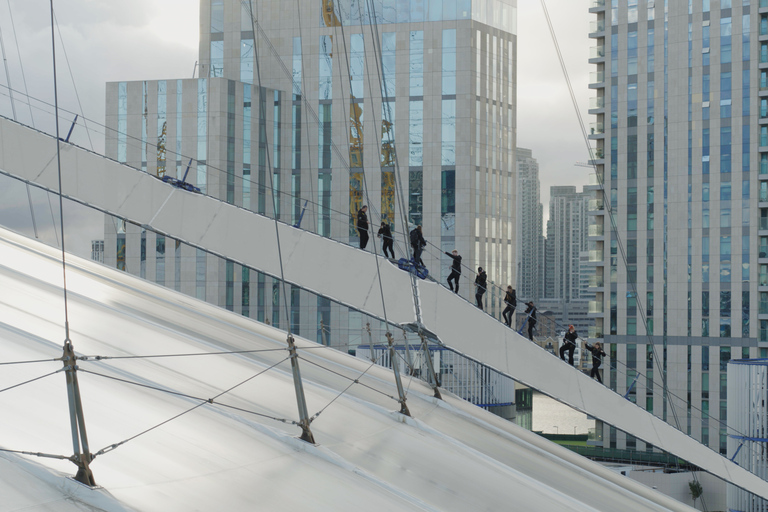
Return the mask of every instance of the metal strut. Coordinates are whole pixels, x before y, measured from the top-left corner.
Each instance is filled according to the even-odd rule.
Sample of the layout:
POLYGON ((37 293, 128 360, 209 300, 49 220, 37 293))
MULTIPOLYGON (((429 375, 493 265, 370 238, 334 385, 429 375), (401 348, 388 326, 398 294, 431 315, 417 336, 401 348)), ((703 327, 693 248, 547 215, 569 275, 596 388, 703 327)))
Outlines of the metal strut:
POLYGON ((424 356, 428 366, 430 379, 429 383, 432 386, 435 398, 443 400, 439 388, 441 384, 435 371, 433 361, 428 346, 426 338, 422 330, 420 329, 419 333, 422 343, 422 349, 424 353, 424 356))
POLYGON ((296 395, 299 417, 299 425, 302 429, 302 433, 300 439, 309 443, 316 444, 310 428, 310 422, 300 372, 298 361, 298 356, 293 337, 290 333, 287 338, 296 395))
POLYGON ((391 364, 395 377, 399 400, 401 408, 399 412, 407 416, 411 416, 410 412, 407 406, 405 394, 400 375, 399 366, 396 356, 393 336, 388 330, 386 334, 389 346, 391 364))
POLYGON ((62 358, 66 377, 73 447, 74 454, 72 461, 79 467, 75 479, 80 482, 91 487, 96 486, 93 474, 89 466, 93 458, 89 448, 82 405, 76 371, 77 371, 76 358, 70 340, 65 340, 62 358))

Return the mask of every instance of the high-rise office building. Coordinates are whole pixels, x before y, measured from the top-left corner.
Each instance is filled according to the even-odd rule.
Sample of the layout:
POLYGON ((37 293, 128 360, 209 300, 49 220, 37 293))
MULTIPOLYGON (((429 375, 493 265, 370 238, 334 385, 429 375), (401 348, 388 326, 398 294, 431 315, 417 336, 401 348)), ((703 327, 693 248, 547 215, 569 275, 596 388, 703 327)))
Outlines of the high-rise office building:
POLYGON ((517 294, 519 298, 531 300, 537 303, 543 295, 544 270, 543 249, 544 241, 542 229, 543 225, 543 207, 540 200, 539 166, 530 149, 517 148, 517 192, 516 217, 519 223, 517 234, 517 294))
POLYGON ((546 299, 559 299, 566 302, 585 299, 588 289, 582 287, 582 271, 585 270, 580 263, 580 253, 587 249, 587 232, 588 224, 587 209, 590 192, 577 192, 575 186, 552 186, 550 190, 549 217, 547 224, 545 287, 546 299))
MULTIPOLYGON (((203 193, 344 242, 358 244, 355 215, 365 203, 373 231, 386 221, 396 234, 396 257, 405 256, 407 231, 420 224, 429 245, 422 257, 434 278, 445 280, 451 261, 443 252, 458 249, 467 267, 484 266, 492 283, 515 284, 516 227, 515 199, 516 87, 516 0, 439 1, 391 0, 368 2, 322 0, 274 1, 201 0, 199 78, 111 83, 107 85, 107 155, 156 175, 183 178, 203 193)), ((205 254, 132 225, 105 224, 105 260, 121 268, 239 312, 281 325, 277 280, 205 254)), ((291 317, 301 318, 302 335, 316 338, 320 321, 335 332, 364 333, 367 325, 357 312, 326 313, 330 306, 295 290, 291 294, 291 317)), ((490 312, 500 317, 503 293, 493 287, 486 296, 490 312)), ((474 274, 465 268, 461 293, 471 296, 474 274)), ((349 334, 349 347, 360 343, 363 334, 349 334)))
MULTIPOLYGON (((596 66, 589 85, 596 93, 590 108, 595 117, 588 136, 596 145, 590 207, 590 261, 597 267, 593 286, 597 298, 590 307, 611 362, 604 370, 605 384, 719 452, 726 452, 727 388, 726 368, 729 358, 766 357, 768 317, 763 315, 768 294, 768 263, 759 250, 768 244, 768 209, 763 201, 768 199, 768 98, 763 92, 768 81, 768 11, 761 0, 722 0, 678 2, 667 0, 591 0, 590 11, 596 15, 589 32, 595 43, 589 61, 596 66)), ((603 433, 604 443, 612 447, 644 449, 644 444, 608 428, 603 433)))

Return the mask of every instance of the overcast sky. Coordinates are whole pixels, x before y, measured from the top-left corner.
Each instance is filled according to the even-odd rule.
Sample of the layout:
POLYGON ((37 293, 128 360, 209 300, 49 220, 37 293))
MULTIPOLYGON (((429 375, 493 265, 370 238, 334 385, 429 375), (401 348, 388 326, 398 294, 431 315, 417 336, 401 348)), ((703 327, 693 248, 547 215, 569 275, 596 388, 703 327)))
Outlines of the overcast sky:
MULTIPOLYGON (((86 117, 100 124, 104 122, 105 82, 191 77, 197 59, 199 31, 199 0, 69 0, 54 2, 63 45, 57 35, 57 68, 60 108, 80 113, 76 92, 86 117)), ((540 166, 541 188, 546 217, 550 185, 575 185, 581 190, 591 169, 574 166, 575 162, 587 162, 588 154, 546 22, 540 0, 518 0, 518 146, 531 149, 540 166)), ((12 88, 18 91, 28 88, 30 96, 53 103, 49 0, 7 0, 0 3, 0 26, 12 88)), ((587 87, 589 74, 588 53, 594 42, 587 38, 589 21, 595 17, 588 12, 588 0, 545 0, 547 5, 585 123, 590 123, 587 111, 590 92, 587 87)), ((74 141, 86 147, 91 143, 100 152, 103 148, 103 128, 94 125, 90 143, 84 129, 77 127, 74 141)), ((52 125, 52 108, 33 103, 32 115, 37 126, 47 129, 52 125)), ((12 116, 6 72, 0 70, 0 114, 12 116)), ((29 108, 21 101, 15 101, 16 113, 20 121, 30 124, 29 108)), ((60 127, 64 135, 69 128, 68 124, 60 127)))

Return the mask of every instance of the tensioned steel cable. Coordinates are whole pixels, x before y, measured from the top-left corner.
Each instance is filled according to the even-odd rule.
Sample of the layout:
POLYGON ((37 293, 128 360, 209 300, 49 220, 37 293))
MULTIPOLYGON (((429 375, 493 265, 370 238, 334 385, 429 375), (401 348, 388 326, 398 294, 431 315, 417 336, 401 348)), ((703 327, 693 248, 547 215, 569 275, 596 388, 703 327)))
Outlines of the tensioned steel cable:
MULTIPOLYGON (((25 92, 28 96, 28 91, 24 68, 21 56, 19 43, 18 42, 17 33, 15 28, 15 24, 10 3, 10 0, 7 0, 8 9, 9 13, 9 18, 11 22, 12 32, 17 49, 17 53, 20 65, 21 74, 25 92)), ((27 103, 29 110, 30 118, 33 128, 34 126, 34 117, 32 111, 31 104, 29 102, 27 103)))
MULTIPOLYGON (((280 279, 284 305, 288 336, 291 336, 291 320, 285 281, 281 242, 280 241, 279 224, 278 217, 281 215, 277 208, 277 201, 274 193, 271 193, 277 249, 280 267, 280 279)), ((260 67, 260 60, 258 50, 258 44, 254 40, 254 58, 259 90, 259 116, 262 115, 261 108, 262 102, 266 96, 266 92, 262 85, 262 81, 260 67)), ((268 137, 265 137, 266 169, 269 179, 271 187, 274 191, 274 169, 272 166, 268 137)), ((248 5, 247 7, 250 18, 253 32, 256 31, 254 23, 255 16, 253 12, 252 0, 248 0, 248 5)), ((273 141, 273 144, 278 144, 280 141, 273 141)))
POLYGON ((87 124, 79 94, 72 70, 65 47, 62 33, 54 12, 53 17, 58 31, 62 49, 69 72, 78 106, 80 109, 89 143, 90 145, 90 149, 93 150, 93 143, 91 139, 90 132, 88 129, 87 124))
POLYGON ((267 349, 245 350, 196 353, 166 354, 144 355, 118 356, 106 356, 96 355, 78 356, 78 360, 87 361, 123 360, 130 359, 146 359, 159 358, 182 357, 207 356, 218 355, 228 355, 249 354, 271 352, 286 351, 288 348, 282 347, 283 348, 267 349))
MULTIPOLYGON (((92 371, 80 369, 85 373, 135 386, 189 399, 198 400, 223 407, 244 412, 276 421, 287 424, 297 424, 293 420, 277 417, 235 406, 229 405, 221 402, 217 402, 213 397, 209 399, 187 394, 156 386, 153 386, 139 382, 108 375, 92 371)), ((287 358, 281 361, 277 364, 284 362, 287 358)))
POLYGON ((64 233, 63 197, 62 182, 60 134, 58 108, 57 75, 55 45, 55 25, 53 7, 53 0, 50 0, 51 15, 52 56, 54 94, 56 138, 56 154, 58 174, 60 224, 63 285, 65 332, 65 344, 70 343, 68 313, 67 287, 66 280, 65 238, 64 233))
POLYGON ((64 370, 63 366, 62 368, 58 369, 57 370, 35 378, 1 389, 0 388, 0 393, 3 392, 20 387, 27 384, 34 382, 58 373, 64 370))
POLYGON ((124 444, 141 436, 166 424, 197 409, 206 404, 212 404, 216 399, 245 384, 289 359, 290 358, 286 358, 278 362, 253 375, 229 388, 208 399, 198 399, 202 402, 174 416, 117 443, 104 447, 93 454, 93 458, 113 450, 124 444))

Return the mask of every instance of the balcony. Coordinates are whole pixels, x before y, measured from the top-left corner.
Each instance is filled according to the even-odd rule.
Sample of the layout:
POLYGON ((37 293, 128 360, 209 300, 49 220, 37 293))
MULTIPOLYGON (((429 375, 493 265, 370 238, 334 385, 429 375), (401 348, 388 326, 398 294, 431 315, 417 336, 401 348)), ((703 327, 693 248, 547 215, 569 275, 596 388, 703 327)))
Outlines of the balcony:
POLYGON ((602 301, 589 301, 588 306, 588 313, 591 314, 600 314, 604 313, 604 306, 602 301))
POLYGON ((604 32, 605 30, 605 19, 598 19, 590 22, 589 29, 589 33, 592 34, 590 33, 604 32))
POLYGON ((768 315, 768 301, 759 301, 759 309, 758 311, 760 315, 768 315))
POLYGON ((605 108, 605 96, 599 96, 595 97, 590 97, 590 102, 589 109, 601 109, 605 108))
POLYGON ((605 82, 605 72, 603 71, 596 71, 594 72, 590 72, 589 79, 589 83, 592 84, 600 84, 605 82))
POLYGON ((590 123, 590 135, 597 135, 604 134, 604 122, 598 121, 599 122, 594 122, 590 123))
POLYGON ((596 186, 598 187, 603 185, 604 183, 604 178, 602 173, 590 173, 589 176, 588 181, 588 185, 591 186, 596 186))
POLYGON ((595 237, 600 237, 604 236, 604 224, 593 224, 588 226, 588 236, 595 237))
MULTIPOLYGON (((588 262, 593 263, 599 263, 604 261, 604 251, 601 249, 594 250, 588 250, 589 258, 588 262)), ((768 283, 768 276, 766 276, 766 280, 768 283)))
MULTIPOLYGON (((592 212, 603 211, 604 209, 604 202, 602 198, 595 198, 589 200, 588 205, 588 211, 592 212)), ((768 218, 764 219, 764 220, 768 221, 768 218)))
POLYGON ((758 276, 758 285, 761 286, 768 286, 768 274, 764 273, 760 273, 758 276))
POLYGON ((589 59, 598 59, 605 58, 605 45, 597 45, 599 46, 594 46, 590 48, 589 59))
POLYGON ((759 220, 758 229, 761 230, 768 230, 768 218, 766 217, 762 217, 757 220, 759 220))
MULTIPOLYGON (((601 7, 604 8, 605 6, 605 0, 590 0, 589 3, 589 9, 601 7)), ((761 5, 762 7, 762 3, 761 1, 761 5)))
POLYGON ((600 275, 594 274, 596 275, 591 275, 589 276, 588 285, 589 288, 603 288, 604 286, 604 279, 602 275, 600 275))
POLYGON ((761 258, 768 258, 768 246, 760 246, 759 248, 759 252, 758 257, 761 258))

